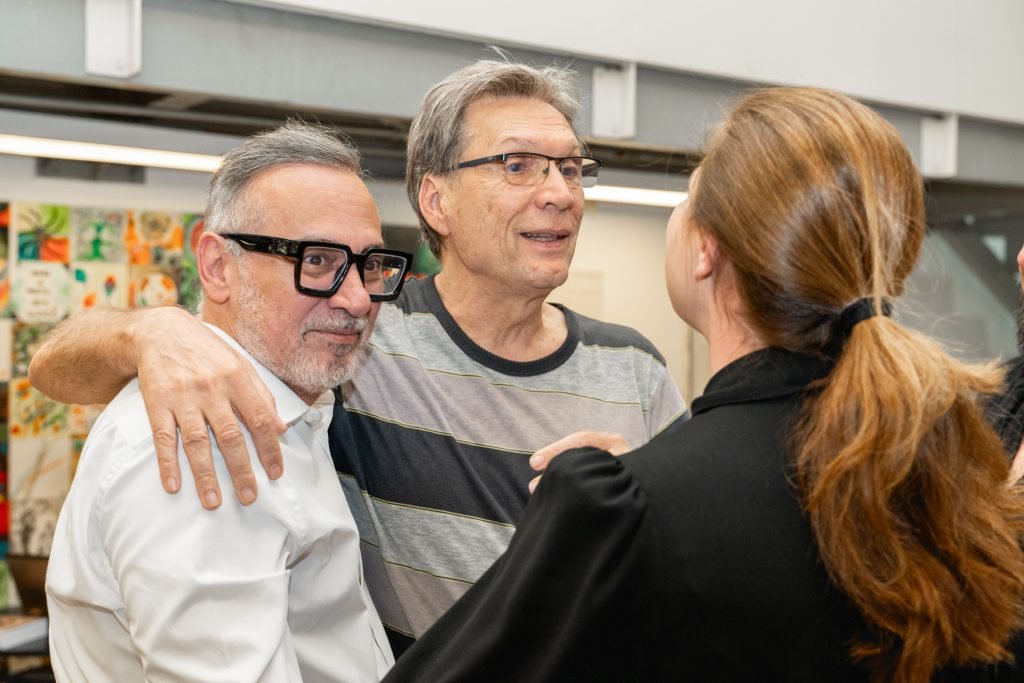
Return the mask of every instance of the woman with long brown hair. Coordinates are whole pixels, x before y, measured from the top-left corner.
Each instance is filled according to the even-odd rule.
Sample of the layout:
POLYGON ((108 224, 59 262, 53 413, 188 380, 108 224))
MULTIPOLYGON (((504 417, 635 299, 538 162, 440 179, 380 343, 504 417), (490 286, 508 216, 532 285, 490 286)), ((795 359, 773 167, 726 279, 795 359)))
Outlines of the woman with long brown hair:
POLYGON ((675 311, 709 340, 713 376, 683 429, 618 458, 592 446, 564 452, 548 468, 506 554, 398 663, 387 681, 847 681, 1012 680, 1019 675, 1009 644, 1021 623, 1024 594, 1024 499, 1007 482, 1008 463, 978 404, 1001 387, 995 367, 960 363, 924 336, 904 328, 889 315, 920 252, 925 228, 922 181, 902 140, 880 116, 845 96, 817 89, 778 88, 748 94, 714 133, 685 203, 675 211, 668 227, 665 276, 675 311))

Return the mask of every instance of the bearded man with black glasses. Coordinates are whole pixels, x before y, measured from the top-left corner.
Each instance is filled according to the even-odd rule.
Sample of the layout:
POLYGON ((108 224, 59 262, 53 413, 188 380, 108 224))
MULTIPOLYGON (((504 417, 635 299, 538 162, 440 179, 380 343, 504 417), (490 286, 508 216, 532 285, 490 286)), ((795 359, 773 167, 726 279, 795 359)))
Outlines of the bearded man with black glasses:
MULTIPOLYGON (((192 496, 164 496, 157 483, 156 447, 137 380, 128 384, 103 411, 87 440, 73 485, 59 518, 48 568, 47 587, 53 669, 59 681, 378 681, 394 661, 383 628, 363 581, 357 528, 329 458, 326 432, 334 402, 331 390, 351 378, 382 303, 399 295, 412 255, 383 248, 379 214, 361 176, 358 152, 324 128, 294 123, 251 139, 229 155, 213 178, 206 230, 198 240, 196 258, 203 289, 201 324, 245 363, 272 395, 285 430, 277 439, 288 470, 274 482, 263 478, 263 495, 250 507, 228 506, 210 514, 192 496)), ((244 429, 237 436, 251 444, 244 429)))
MULTIPOLYGON (((634 449, 683 420, 686 408, 658 350, 635 330, 586 318, 545 299, 566 280, 584 211, 583 188, 596 183, 601 162, 589 157, 573 125, 580 105, 571 71, 483 60, 461 69, 431 89, 413 122, 408 143, 407 190, 423 235, 443 268, 437 276, 407 283, 400 297, 384 305, 360 368, 342 388, 330 432, 332 456, 360 529, 367 582, 397 654, 465 592, 506 547, 528 499, 532 453, 571 433, 596 430, 621 433, 634 449)), ((188 316, 175 310, 132 313, 125 321, 108 318, 133 352, 116 359, 101 343, 98 314, 78 315, 74 328, 65 327, 34 357, 32 381, 55 398, 89 403, 110 397, 74 379, 82 356, 100 357, 117 388, 138 372, 158 437, 165 489, 177 491, 181 477, 173 447, 178 428, 204 505, 215 508, 221 500, 210 458, 207 425, 219 442, 240 501, 250 503, 256 496, 256 479, 243 443, 237 439, 237 415, 250 427, 260 459, 272 479, 281 473, 272 412, 226 350, 182 333, 188 316), (199 391, 188 382, 183 366, 210 378, 199 391), (158 359, 173 354, 180 367, 167 369, 158 359)))

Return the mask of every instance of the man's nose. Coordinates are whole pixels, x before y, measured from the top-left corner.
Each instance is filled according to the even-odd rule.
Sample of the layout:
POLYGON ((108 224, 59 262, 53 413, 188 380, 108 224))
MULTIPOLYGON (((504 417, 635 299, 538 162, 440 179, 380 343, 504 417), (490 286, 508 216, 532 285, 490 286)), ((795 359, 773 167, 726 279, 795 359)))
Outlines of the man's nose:
POLYGON ((553 204, 563 209, 571 207, 577 201, 582 199, 580 187, 570 185, 561 171, 558 162, 551 159, 540 186, 541 191, 537 194, 542 197, 545 204, 553 204))
POLYGON ((372 304, 369 293, 365 287, 357 266, 353 263, 346 272, 338 289, 327 301, 330 306, 344 309, 352 316, 358 318, 364 318, 368 316, 372 304))

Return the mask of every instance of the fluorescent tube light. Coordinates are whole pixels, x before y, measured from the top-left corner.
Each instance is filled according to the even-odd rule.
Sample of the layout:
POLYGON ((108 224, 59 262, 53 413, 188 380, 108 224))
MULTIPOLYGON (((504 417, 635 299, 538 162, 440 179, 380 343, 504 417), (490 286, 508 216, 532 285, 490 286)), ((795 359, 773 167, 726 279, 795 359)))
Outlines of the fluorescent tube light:
POLYGON ((219 167, 222 157, 214 155, 199 154, 144 148, 59 140, 44 138, 0 134, 0 154, 73 160, 142 166, 211 173, 219 167))
MULTIPOLYGON (((179 152, 155 149, 61 140, 5 134, 0 134, 0 154, 62 159, 141 166, 210 173, 220 167, 222 156, 179 152)), ((585 200, 592 201, 631 204, 673 208, 685 199, 688 193, 629 187, 600 185, 584 189, 585 200)))
POLYGON ((586 200, 591 201, 619 203, 665 207, 675 207, 687 197, 687 193, 639 188, 615 186, 598 185, 590 188, 584 188, 584 195, 586 200))

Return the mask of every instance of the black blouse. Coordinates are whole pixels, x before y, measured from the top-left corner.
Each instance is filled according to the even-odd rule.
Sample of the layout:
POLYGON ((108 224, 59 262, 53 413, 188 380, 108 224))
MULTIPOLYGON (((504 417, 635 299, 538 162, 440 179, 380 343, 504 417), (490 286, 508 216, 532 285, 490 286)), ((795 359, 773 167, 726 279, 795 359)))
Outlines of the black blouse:
MULTIPOLYGON (((695 681, 867 681, 866 671, 849 661, 849 641, 865 627, 858 613, 828 579, 789 477, 787 447, 791 426, 810 385, 830 372, 830 362, 767 348, 732 363, 713 377, 704 395, 693 403, 693 418, 676 431, 618 459, 592 448, 567 451, 553 462, 529 504, 508 550, 462 598, 400 658, 386 682, 695 681)), ((940 679, 953 681, 1014 680, 1008 667, 952 672, 940 679)))

